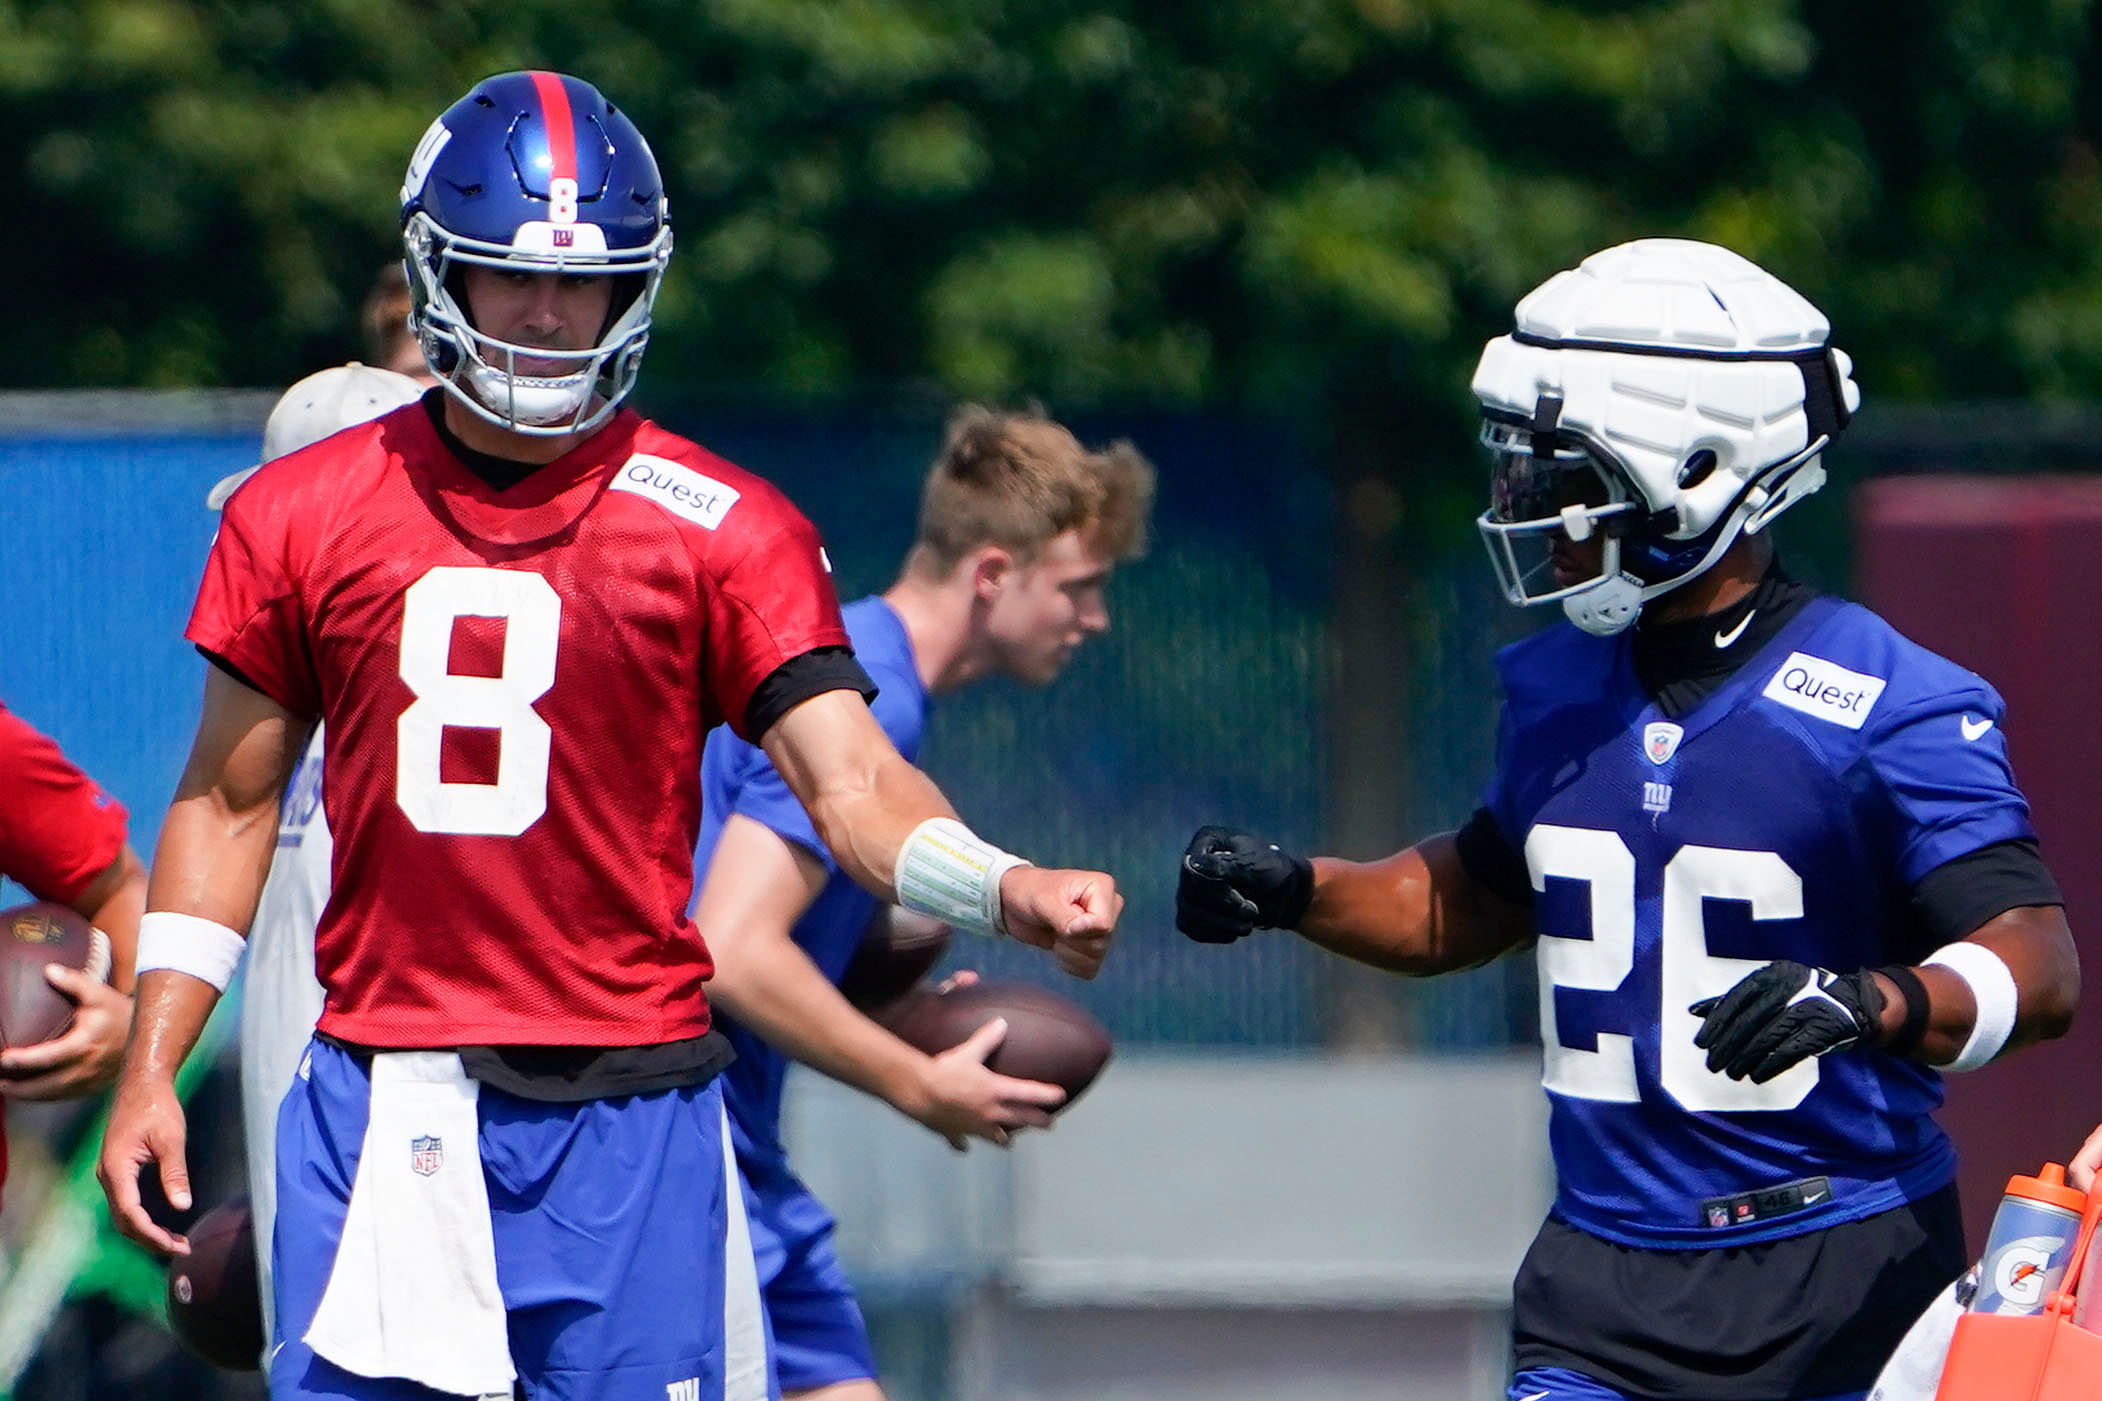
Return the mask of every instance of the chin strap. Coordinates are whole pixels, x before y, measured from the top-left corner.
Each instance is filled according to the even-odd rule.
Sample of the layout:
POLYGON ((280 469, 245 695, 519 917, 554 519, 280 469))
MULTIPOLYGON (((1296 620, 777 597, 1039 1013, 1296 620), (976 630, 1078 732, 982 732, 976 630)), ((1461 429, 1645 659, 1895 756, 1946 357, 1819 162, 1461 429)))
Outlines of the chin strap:
POLYGON ((1643 607, 1645 590, 1643 584, 1633 576, 1623 572, 1563 601, 1562 608, 1568 620, 1587 633, 1598 636, 1613 636, 1623 631, 1636 621, 1643 607))

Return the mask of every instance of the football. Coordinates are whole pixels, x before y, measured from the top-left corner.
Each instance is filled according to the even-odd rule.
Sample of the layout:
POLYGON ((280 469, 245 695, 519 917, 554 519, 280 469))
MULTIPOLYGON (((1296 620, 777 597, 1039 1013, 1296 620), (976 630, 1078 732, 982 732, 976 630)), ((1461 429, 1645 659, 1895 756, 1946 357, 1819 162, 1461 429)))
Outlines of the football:
POLYGON ((1095 1080, 1112 1054, 1113 1044, 1106 1028, 1077 1003, 1045 988, 1021 981, 987 980, 945 991, 922 989, 909 992, 883 1011, 878 1020, 909 1044, 931 1055, 958 1045, 992 1018, 1005 1018, 1008 1033, 986 1063, 1000 1074, 1057 1084, 1068 1092, 1063 1108, 1069 1107, 1095 1080))
POLYGON ((866 1010, 882 1007, 909 991, 937 965, 948 945, 952 928, 945 923, 898 906, 883 906, 872 917, 838 986, 853 1006, 866 1010))
POLYGON ((167 1268, 166 1304, 170 1330, 192 1352, 223 1369, 258 1371, 264 1344, 262 1313, 249 1198, 244 1193, 211 1209, 187 1231, 191 1254, 171 1258, 167 1268))
POLYGON ((34 902, 0 910, 0 1047, 20 1047, 47 1041, 61 1034, 70 1022, 76 1005, 48 982, 43 969, 53 963, 84 970, 100 980, 109 977, 112 950, 106 936, 91 927, 87 919, 69 907, 48 902, 34 902))

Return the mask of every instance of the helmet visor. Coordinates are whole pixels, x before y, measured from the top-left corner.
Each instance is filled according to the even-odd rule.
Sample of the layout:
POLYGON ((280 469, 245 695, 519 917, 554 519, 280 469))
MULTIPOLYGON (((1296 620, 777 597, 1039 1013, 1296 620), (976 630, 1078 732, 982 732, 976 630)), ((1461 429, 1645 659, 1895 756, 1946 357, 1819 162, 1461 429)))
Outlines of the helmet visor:
POLYGON ((1488 518, 1501 524, 1526 524, 1560 517, 1569 506, 1600 507, 1626 501, 1627 493, 1618 486, 1622 478, 1579 443, 1558 435, 1553 445, 1536 445, 1531 430, 1491 420, 1482 427, 1481 440, 1491 458, 1491 482, 1488 518))
POLYGON ((1619 568, 1619 533, 1637 512, 1622 474, 1581 443, 1562 435, 1536 449, 1533 433, 1525 427, 1490 420, 1483 427, 1481 439, 1491 458, 1490 505, 1477 522, 1507 600, 1520 605, 1563 599, 1615 576, 1619 568))

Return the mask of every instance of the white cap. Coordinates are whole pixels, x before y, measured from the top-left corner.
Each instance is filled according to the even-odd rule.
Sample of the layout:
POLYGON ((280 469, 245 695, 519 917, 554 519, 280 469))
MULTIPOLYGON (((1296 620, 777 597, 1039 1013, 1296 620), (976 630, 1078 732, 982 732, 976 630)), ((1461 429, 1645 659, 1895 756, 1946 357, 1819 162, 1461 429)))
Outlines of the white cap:
MULTIPOLYGON (((270 412, 264 428, 260 463, 276 459, 420 398, 423 386, 409 376, 354 361, 307 376, 287 389, 270 412)), ((207 506, 216 511, 258 468, 250 467, 220 480, 208 493, 207 506)))

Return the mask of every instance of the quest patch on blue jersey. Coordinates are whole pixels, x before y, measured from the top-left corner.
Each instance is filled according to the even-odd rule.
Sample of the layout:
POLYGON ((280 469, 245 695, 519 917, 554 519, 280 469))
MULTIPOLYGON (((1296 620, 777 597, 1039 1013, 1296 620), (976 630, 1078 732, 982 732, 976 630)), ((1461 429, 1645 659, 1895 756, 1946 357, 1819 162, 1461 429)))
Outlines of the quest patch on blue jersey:
POLYGON ((1764 688, 1763 696, 1800 712, 1854 730, 1860 730, 1888 684, 1883 678, 1866 675, 1801 652, 1791 653, 1764 688))

